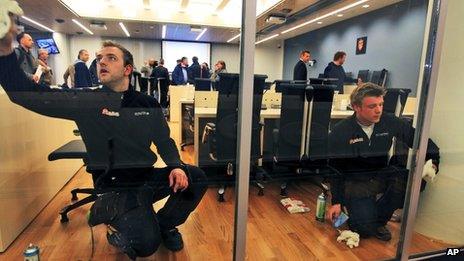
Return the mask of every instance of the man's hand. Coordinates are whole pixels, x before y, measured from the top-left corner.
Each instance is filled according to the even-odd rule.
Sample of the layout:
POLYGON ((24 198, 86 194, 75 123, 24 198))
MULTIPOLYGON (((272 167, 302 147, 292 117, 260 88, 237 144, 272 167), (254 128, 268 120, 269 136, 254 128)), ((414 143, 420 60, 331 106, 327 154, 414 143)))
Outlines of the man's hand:
POLYGON ((169 186, 173 188, 173 192, 175 193, 179 190, 184 191, 188 186, 189 185, 187 176, 183 170, 179 168, 177 168, 172 170, 169 176, 169 186))
POLYGON ((32 80, 36 83, 40 82, 39 81, 39 77, 38 76, 34 74, 33 76, 32 74, 32 80))
POLYGON ((10 17, 10 28, 9 30, 4 37, 0 39, 0 56, 6 56, 12 53, 14 49, 12 44, 16 34, 17 28, 16 30, 16 26, 13 20, 13 16, 11 14, 10 17))
POLYGON ((341 211, 341 205, 339 204, 334 204, 336 205, 332 205, 327 212, 327 218, 333 223, 335 219, 336 218, 340 215, 341 211))

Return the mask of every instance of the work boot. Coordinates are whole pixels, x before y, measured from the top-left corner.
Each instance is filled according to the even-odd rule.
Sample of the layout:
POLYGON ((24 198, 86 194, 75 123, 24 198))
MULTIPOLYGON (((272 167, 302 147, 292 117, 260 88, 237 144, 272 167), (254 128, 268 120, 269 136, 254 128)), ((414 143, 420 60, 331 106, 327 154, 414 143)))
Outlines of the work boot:
POLYGON ((378 227, 377 230, 375 237, 379 239, 379 240, 386 241, 390 241, 392 237, 391 233, 387 228, 386 226, 380 226, 382 227, 378 227))
POLYGON ((174 252, 179 251, 184 248, 183 247, 183 243, 182 236, 176 227, 173 229, 165 231, 162 231, 161 234, 163 241, 165 247, 170 250, 174 252))

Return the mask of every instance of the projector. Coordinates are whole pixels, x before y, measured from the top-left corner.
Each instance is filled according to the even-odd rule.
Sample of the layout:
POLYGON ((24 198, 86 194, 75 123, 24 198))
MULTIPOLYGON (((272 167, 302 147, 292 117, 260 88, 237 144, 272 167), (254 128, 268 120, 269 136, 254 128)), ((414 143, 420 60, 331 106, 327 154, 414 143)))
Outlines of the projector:
POLYGON ((282 16, 278 16, 273 15, 269 16, 266 20, 266 23, 275 24, 282 24, 286 22, 286 18, 282 16))

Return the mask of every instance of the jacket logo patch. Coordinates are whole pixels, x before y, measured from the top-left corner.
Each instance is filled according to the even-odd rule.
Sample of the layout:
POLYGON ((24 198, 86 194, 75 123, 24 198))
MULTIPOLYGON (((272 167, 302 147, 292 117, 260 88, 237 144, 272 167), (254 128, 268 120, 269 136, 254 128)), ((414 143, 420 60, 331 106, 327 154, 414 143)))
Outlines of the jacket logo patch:
POLYGON ((378 137, 387 136, 390 134, 387 132, 383 132, 385 133, 378 133, 374 136, 378 137))
POLYGON ((120 116, 119 112, 109 111, 109 110, 105 108, 103 109, 102 110, 102 115, 104 115, 114 117, 118 117, 120 116))
POLYGON ((364 140, 363 138, 354 138, 356 139, 351 139, 349 142, 350 145, 361 142, 365 141, 364 140))
POLYGON ((147 116, 151 114, 147 111, 141 111, 139 112, 135 112, 134 115, 137 116, 147 116))

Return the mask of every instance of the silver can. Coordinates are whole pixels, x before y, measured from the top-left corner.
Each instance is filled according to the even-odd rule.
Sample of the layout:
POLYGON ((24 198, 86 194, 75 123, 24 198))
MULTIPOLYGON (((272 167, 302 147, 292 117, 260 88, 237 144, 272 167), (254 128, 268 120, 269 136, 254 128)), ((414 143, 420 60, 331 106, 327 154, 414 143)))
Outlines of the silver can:
POLYGON ((38 261, 40 260, 39 253, 40 255, 40 251, 39 247, 32 244, 28 244, 30 245, 23 251, 24 261, 38 261))

